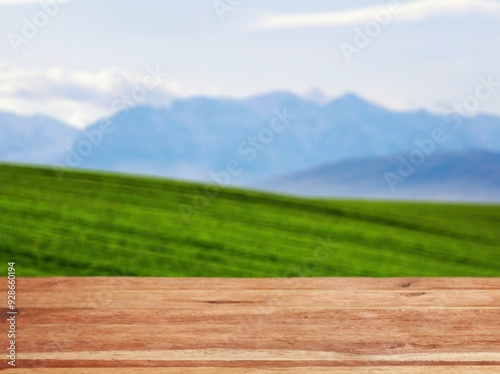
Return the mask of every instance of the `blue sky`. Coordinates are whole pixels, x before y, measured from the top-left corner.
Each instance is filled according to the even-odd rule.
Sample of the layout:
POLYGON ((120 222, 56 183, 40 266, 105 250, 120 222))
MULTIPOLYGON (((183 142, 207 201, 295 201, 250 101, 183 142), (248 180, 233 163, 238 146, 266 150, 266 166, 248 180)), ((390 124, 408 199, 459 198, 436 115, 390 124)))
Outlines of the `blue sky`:
MULTIPOLYGON (((221 20, 211 0, 75 0, 62 4, 35 36, 13 48, 13 34, 21 37, 25 17, 30 22, 42 9, 36 0, 0 0, 0 109, 23 114, 47 114, 79 127, 113 111, 111 101, 140 84, 149 67, 159 67, 170 74, 147 98, 147 104, 168 105, 172 98, 199 95, 243 97, 274 90, 287 90, 306 96, 313 90, 320 90, 326 98, 334 98, 349 91, 396 110, 423 108, 441 112, 474 92, 479 77, 491 75, 500 81, 500 2, 487 0, 413 0, 396 2, 400 11, 391 14, 388 1, 282 0, 222 0, 216 4, 234 4, 221 20), (358 29, 363 31, 369 23, 377 22, 374 13, 389 12, 391 18, 359 53, 353 54, 348 62, 340 46, 353 45, 358 29)), ((481 104, 480 111, 500 114, 500 91, 481 104)))

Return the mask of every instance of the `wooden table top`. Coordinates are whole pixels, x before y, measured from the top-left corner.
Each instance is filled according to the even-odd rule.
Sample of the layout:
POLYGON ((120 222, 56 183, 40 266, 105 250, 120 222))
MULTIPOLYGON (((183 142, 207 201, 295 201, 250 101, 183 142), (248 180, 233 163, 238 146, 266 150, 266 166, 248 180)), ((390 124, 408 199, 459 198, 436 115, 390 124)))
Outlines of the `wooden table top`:
MULTIPOLYGON (((7 355, 2 354, 0 369, 15 373, 73 374, 82 373, 164 374, 303 373, 473 373, 500 373, 500 278, 320 278, 252 279, 96 277, 89 278, 56 277, 52 278, 17 278, 16 369, 7 365, 7 355)), ((2 329, 1 333, 2 351, 8 349, 7 280, 1 279, 2 329)))

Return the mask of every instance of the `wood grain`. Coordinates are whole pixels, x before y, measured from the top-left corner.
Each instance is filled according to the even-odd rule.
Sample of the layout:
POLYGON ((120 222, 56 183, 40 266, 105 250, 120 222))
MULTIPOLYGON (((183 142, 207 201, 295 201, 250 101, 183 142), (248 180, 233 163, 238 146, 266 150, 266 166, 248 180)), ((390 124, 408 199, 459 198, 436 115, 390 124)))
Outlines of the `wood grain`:
MULTIPOLYGON (((500 279, 460 278, 325 278, 247 279, 97 277, 88 278, 55 277, 51 278, 22 278, 17 280, 17 367, 9 369, 5 358, 1 361, 0 370, 16 373, 64 374, 91 373, 199 373, 203 374, 222 373, 400 373, 500 373, 500 279)), ((7 347, 6 309, 2 308, 2 346, 7 347)), ((6 307, 6 279, 0 281, 2 301, 6 307)))

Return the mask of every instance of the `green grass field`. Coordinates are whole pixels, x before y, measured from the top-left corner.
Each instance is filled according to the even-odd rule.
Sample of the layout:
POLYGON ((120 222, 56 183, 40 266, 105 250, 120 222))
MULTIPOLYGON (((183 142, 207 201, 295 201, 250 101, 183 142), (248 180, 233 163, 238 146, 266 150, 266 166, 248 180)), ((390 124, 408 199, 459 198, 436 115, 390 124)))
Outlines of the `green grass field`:
POLYGON ((185 221, 179 205, 186 211, 193 208, 193 199, 197 194, 195 189, 204 190, 204 185, 157 179, 70 171, 59 180, 55 171, 49 168, 41 168, 0 165, 0 252, 6 270, 8 261, 15 261, 17 276, 76 275, 204 276, 213 277, 352 276, 500 276, 500 206, 304 199, 233 189, 221 189, 217 197, 208 198, 208 205, 185 221))

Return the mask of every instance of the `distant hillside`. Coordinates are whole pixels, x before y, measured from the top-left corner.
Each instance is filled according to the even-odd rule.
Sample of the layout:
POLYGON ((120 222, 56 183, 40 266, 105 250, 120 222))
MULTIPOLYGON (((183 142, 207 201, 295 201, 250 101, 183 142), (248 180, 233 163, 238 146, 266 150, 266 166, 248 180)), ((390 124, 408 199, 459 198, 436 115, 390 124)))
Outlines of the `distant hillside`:
POLYGON ((3 263, 15 261, 18 276, 58 275, 223 276, 244 277, 319 276, 500 276, 500 206, 373 202, 290 198, 269 194, 233 189, 218 190, 199 184, 92 173, 68 172, 60 180, 53 169, 19 167, 0 165, 0 258, 3 263))
MULTIPOLYGON (((410 164, 402 167, 403 172, 400 176, 398 168, 403 163, 399 157, 356 159, 327 164, 307 170, 271 179, 262 183, 259 187, 267 189, 295 194, 314 196, 362 197, 377 198, 394 198, 418 200, 450 200, 473 201, 491 201, 500 202, 500 154, 480 151, 470 151, 461 153, 435 154, 425 159, 422 165, 414 167, 410 164), (410 173, 406 178, 406 173, 410 173)), ((408 155, 402 155, 404 160, 408 161, 408 155)))
POLYGON ((37 164, 50 164, 54 161, 60 159, 66 153, 68 148, 73 144, 78 132, 77 130, 53 119, 42 116, 38 116, 24 117, 9 113, 0 113, 0 160, 4 161, 37 164))

